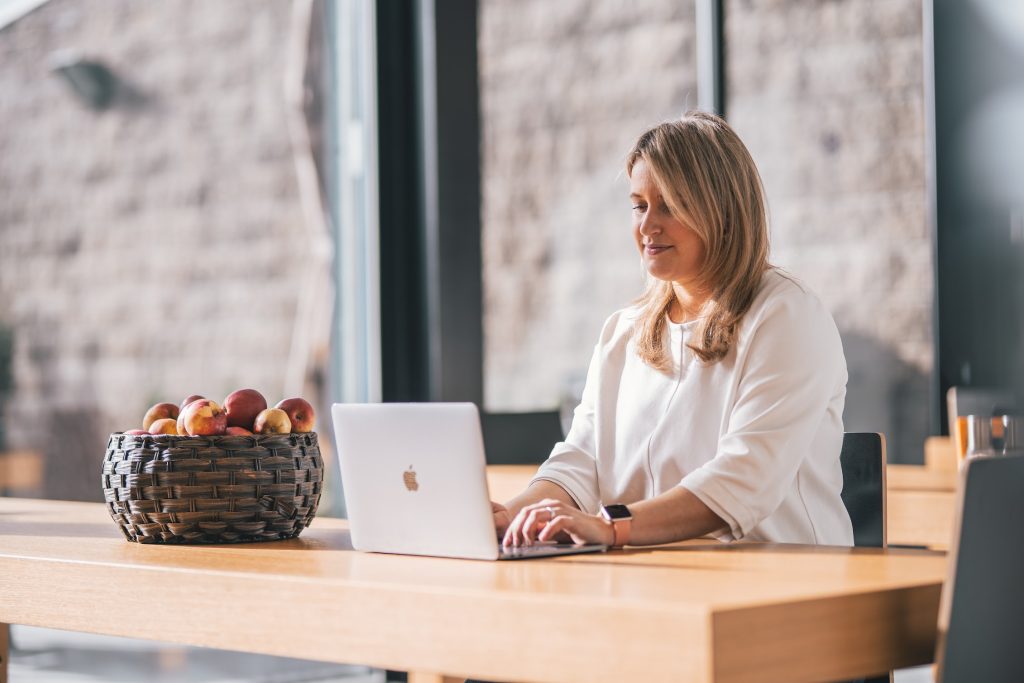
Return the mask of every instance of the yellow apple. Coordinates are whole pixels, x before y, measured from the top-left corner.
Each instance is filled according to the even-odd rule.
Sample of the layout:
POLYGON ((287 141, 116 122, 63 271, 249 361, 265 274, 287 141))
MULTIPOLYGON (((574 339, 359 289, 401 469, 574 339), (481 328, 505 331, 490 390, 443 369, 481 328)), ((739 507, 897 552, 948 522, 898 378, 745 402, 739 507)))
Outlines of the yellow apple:
POLYGON ((286 434, 291 432, 291 423, 289 417, 283 410, 276 408, 269 408, 260 412, 257 416, 254 422, 254 432, 258 434, 286 434))
POLYGON ((149 429, 149 433, 154 435, 159 434, 177 435, 176 422, 175 418, 164 418, 154 421, 149 429))
POLYGON ((143 420, 142 428, 148 431, 154 422, 160 419, 169 418, 174 419, 178 417, 179 413, 179 407, 171 403, 159 403, 152 406, 146 413, 143 420))

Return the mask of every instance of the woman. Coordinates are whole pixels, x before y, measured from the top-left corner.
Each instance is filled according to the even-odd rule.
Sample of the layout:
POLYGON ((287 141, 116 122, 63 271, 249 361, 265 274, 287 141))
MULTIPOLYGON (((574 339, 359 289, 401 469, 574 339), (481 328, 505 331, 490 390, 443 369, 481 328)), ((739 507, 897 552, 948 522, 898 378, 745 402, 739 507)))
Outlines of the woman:
POLYGON ((557 444, 525 492, 504 505, 494 504, 496 525, 508 546, 556 540, 624 545, 658 544, 708 535, 721 539, 852 545, 852 525, 840 497, 842 478, 839 460, 847 371, 840 338, 829 312, 807 288, 768 264, 768 226, 761 180, 748 150, 724 120, 707 113, 693 112, 643 133, 627 157, 634 238, 650 280, 646 292, 632 307, 616 312, 606 321, 593 355, 583 396, 565 441, 557 444))

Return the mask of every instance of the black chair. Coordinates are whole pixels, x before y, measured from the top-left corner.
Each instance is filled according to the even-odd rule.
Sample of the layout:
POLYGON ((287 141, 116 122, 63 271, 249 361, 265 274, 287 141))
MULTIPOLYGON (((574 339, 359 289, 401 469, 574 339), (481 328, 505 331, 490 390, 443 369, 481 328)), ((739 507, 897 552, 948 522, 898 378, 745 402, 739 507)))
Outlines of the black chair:
MULTIPOLYGON (((851 519, 856 547, 873 547, 884 548, 886 544, 885 469, 886 463, 885 437, 880 433, 846 432, 843 437, 840 459, 843 476, 843 486, 841 497, 851 519)), ((891 673, 860 680, 849 683, 890 683, 891 673)))
POLYGON ((858 547, 886 547, 886 515, 885 492, 886 451, 884 434, 849 432, 844 434, 840 456, 843 479, 842 499, 852 521, 854 536, 854 545, 858 547))
POLYGON ((1020 635, 1024 627, 1024 456, 973 458, 967 461, 961 473, 958 512, 949 560, 949 576, 943 588, 938 627, 939 633, 936 657, 939 683, 981 682, 995 683, 1024 681, 1024 663, 1020 635))
POLYGON ((538 464, 544 461, 550 453, 554 444, 564 438, 559 413, 555 411, 545 412, 503 413, 481 413, 481 424, 487 461, 490 465, 538 464))

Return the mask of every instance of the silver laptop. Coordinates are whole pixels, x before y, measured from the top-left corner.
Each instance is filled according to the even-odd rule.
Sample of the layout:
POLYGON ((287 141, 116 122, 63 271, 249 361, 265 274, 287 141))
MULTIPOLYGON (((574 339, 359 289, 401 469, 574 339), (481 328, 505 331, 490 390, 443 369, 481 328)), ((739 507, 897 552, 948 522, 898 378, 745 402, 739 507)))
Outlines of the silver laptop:
POLYGON ((607 545, 549 544, 503 549, 496 534, 486 480, 486 465, 478 411, 473 403, 333 404, 332 413, 352 543, 357 550, 379 552, 489 560, 516 559, 604 551, 607 545))

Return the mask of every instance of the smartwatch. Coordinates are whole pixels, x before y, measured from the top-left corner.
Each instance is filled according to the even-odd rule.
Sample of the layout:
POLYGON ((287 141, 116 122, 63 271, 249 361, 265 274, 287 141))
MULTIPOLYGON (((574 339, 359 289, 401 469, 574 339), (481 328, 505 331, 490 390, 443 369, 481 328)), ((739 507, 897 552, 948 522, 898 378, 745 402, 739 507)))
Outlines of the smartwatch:
POLYGON ((629 543, 631 531, 631 527, 632 515, 627 506, 620 504, 602 506, 601 514, 604 519, 611 523, 613 530, 613 547, 621 547, 629 543))

